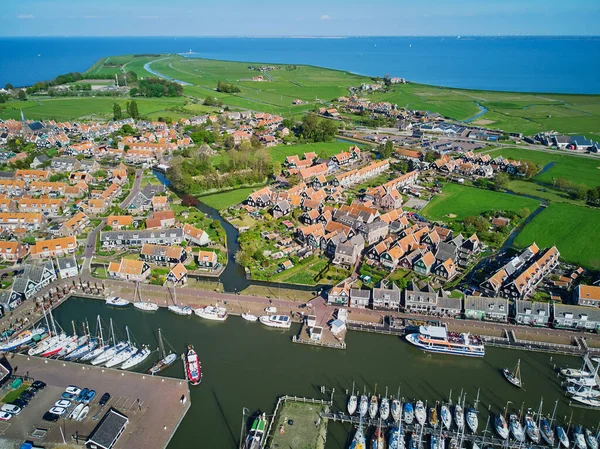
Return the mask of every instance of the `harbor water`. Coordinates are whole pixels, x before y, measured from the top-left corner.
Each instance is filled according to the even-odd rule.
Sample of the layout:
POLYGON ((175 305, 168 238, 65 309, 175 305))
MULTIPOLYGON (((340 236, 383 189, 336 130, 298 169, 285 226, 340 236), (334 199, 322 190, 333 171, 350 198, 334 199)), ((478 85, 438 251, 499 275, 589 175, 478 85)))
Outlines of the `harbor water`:
MULTIPOLYGON (((243 408, 272 412, 278 397, 284 394, 327 399, 331 393, 321 394, 321 387, 335 388, 334 409, 345 411, 346 393, 355 381, 355 389, 372 393, 377 383, 377 394, 384 394, 387 385, 391 394, 396 394, 399 386, 405 400, 421 399, 430 403, 448 400, 451 389, 453 402, 464 389, 467 404, 472 404, 480 389, 480 430, 485 426, 487 410, 498 413, 510 400, 509 410, 516 412, 522 407, 537 409, 540 398, 544 398, 544 413, 550 413, 558 399, 557 420, 567 423, 571 416, 573 422, 595 427, 600 419, 600 412, 570 406, 553 371, 553 365, 579 367, 581 362, 578 358, 487 347, 485 358, 476 359, 456 356, 426 354, 397 337, 349 331, 346 350, 335 350, 291 343, 291 338, 298 330, 297 324, 287 331, 273 329, 232 316, 225 322, 209 322, 195 316, 182 317, 162 309, 156 312, 142 312, 131 306, 125 309, 109 308, 101 301, 73 297, 55 310, 54 317, 64 328, 70 329, 72 320, 79 324, 87 318, 93 331, 96 316, 100 315, 106 324, 112 317, 115 329, 124 338, 126 324, 136 341, 157 348, 157 329, 161 327, 165 340, 180 354, 188 344, 193 344, 200 358, 204 375, 201 386, 191 387, 192 406, 169 445, 169 449, 195 447, 228 448, 238 447, 243 408), (504 367, 514 367, 520 358, 524 390, 517 389, 504 380, 500 371, 504 367)), ((326 449, 346 449, 349 436, 349 426, 331 422, 326 449)), ((178 361, 164 372, 167 377, 184 378, 183 365, 178 361)), ((139 370, 144 371, 159 358, 155 352, 139 370)))

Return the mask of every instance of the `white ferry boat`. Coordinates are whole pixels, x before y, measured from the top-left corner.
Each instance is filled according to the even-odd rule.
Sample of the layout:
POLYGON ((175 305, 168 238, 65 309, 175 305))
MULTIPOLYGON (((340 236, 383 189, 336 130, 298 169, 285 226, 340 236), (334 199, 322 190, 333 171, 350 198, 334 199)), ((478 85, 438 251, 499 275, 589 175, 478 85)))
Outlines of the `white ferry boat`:
POLYGON ((215 321, 225 321, 228 316, 227 310, 225 307, 211 306, 205 306, 207 307, 195 309, 194 312, 196 315, 202 318, 215 321))
POLYGON ((419 326, 419 333, 408 334, 406 338, 408 342, 427 351, 432 352, 461 355, 476 357, 483 357, 485 353, 485 349, 483 343, 476 337, 472 336, 467 333, 448 333, 445 327, 441 326, 419 326))
POLYGON ((287 329, 291 327, 291 320, 289 316, 285 315, 265 315, 260 317, 260 322, 265 325, 270 327, 283 328, 287 329))

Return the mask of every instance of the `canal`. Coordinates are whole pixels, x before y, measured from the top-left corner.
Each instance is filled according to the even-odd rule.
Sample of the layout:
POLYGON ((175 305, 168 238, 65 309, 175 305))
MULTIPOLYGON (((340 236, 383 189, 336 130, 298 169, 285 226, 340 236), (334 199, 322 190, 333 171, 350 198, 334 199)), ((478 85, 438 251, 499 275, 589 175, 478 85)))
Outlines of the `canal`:
MULTIPOLYGON (((272 411, 278 396, 285 394, 322 398, 320 387, 336 388, 335 405, 345 409, 345 390, 351 388, 354 380, 357 389, 371 391, 377 382, 377 393, 384 393, 387 385, 394 394, 400 386, 404 398, 427 400, 430 404, 438 400, 447 400, 450 390, 455 401, 462 388, 467 393, 467 403, 473 402, 480 388, 481 429, 485 424, 485 410, 497 411, 511 400, 511 410, 518 410, 521 406, 537 408, 542 395, 544 399, 544 412, 551 413, 555 401, 559 399, 558 416, 560 421, 567 421, 573 412, 573 422, 596 426, 600 418, 600 413, 578 408, 570 408, 552 369, 553 363, 578 367, 580 362, 577 358, 494 348, 488 348, 484 359, 472 359, 464 357, 425 354, 397 337, 355 332, 350 332, 346 339, 348 347, 345 351, 294 344, 290 340, 298 327, 285 331, 271 329, 233 317, 222 323, 206 322, 195 316, 187 317, 177 316, 163 309, 152 313, 138 311, 132 307, 122 310, 106 307, 103 301, 73 298, 56 309, 55 319, 68 330, 72 321, 81 322, 87 318, 91 325, 98 313, 107 324, 112 317, 116 329, 123 335, 126 324, 137 342, 157 346, 156 333, 160 326, 168 343, 178 352, 182 352, 188 343, 194 345, 202 362, 204 377, 201 385, 192 389, 192 406, 168 448, 175 449, 192 447, 233 448, 238 444, 242 409, 272 411), (524 390, 518 390, 505 381, 500 372, 501 367, 514 367, 520 357, 524 390)), ((349 428, 337 423, 330 426, 326 449, 346 449, 349 428)), ((168 377, 184 378, 182 364, 178 362, 163 373, 168 377)), ((145 370, 158 358, 155 354, 139 371, 145 370)))

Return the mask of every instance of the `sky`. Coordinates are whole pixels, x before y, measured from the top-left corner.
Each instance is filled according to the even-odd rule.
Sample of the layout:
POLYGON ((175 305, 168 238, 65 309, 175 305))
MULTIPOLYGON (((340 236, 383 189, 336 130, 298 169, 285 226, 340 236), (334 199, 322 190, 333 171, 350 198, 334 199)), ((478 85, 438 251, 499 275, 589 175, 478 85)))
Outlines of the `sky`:
POLYGON ((600 35, 600 0, 305 0, 299 1, 281 0, 13 0, 2 0, 0 11, 0 36, 351 36, 512 35, 600 35))

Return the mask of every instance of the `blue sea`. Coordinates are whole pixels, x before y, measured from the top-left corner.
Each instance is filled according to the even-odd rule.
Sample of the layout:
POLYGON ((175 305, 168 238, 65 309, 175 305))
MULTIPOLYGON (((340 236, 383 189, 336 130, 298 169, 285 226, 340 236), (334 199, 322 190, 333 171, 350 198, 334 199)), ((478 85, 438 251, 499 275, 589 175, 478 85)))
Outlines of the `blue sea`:
POLYGON ((99 38, 73 37, 0 38, 0 87, 9 82, 16 86, 29 85, 37 81, 51 79, 57 75, 71 71, 84 71, 103 56, 139 53, 182 53, 192 50, 197 57, 254 62, 309 64, 344 70, 371 76, 389 75, 403 77, 414 82, 452 87, 507 91, 594 94, 600 94, 600 37, 361 37, 339 38, 225 38, 181 37, 121 37, 99 38))

